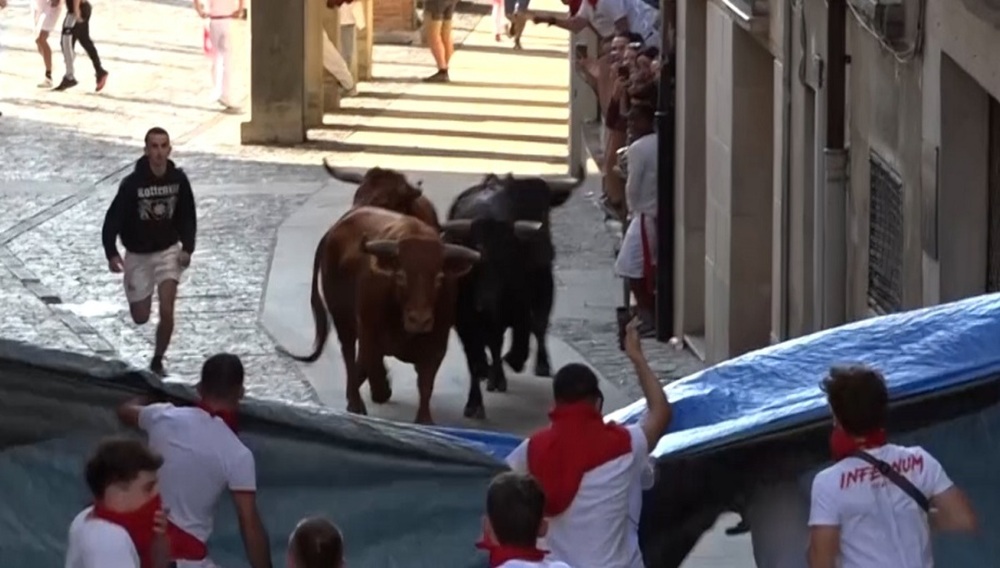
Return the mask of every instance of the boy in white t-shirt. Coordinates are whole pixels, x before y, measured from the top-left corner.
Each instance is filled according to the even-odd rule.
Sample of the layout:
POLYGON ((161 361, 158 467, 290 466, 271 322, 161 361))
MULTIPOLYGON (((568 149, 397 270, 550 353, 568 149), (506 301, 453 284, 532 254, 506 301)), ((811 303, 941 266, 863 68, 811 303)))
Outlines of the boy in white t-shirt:
MULTIPOLYGON (((119 408, 119 417, 125 424, 139 427, 148 434, 150 446, 164 457, 164 463, 160 473, 160 488, 169 511, 170 521, 203 543, 207 542, 213 530, 215 510, 220 497, 228 490, 234 502, 247 556, 252 568, 271 568, 269 541, 256 506, 256 476, 254 456, 237 435, 237 411, 244 392, 244 369, 237 355, 222 353, 208 358, 202 367, 200 383, 196 386, 201 400, 197 406, 177 406, 167 403, 148 404, 147 400, 131 400, 119 408)), ((200 562, 178 562, 178 568, 213 568, 213 564, 207 559, 200 562)))
POLYGON ((921 447, 904 447, 887 443, 885 431, 889 399, 886 385, 880 372, 861 366, 833 368, 822 384, 834 418, 831 448, 836 463, 816 475, 812 488, 810 519, 809 568, 933 568, 930 529, 954 531, 974 531, 977 523, 975 515, 964 493, 953 484, 938 461, 921 447), (906 482, 896 482, 882 474, 871 458, 890 465, 906 482), (911 496, 902 486, 911 485, 920 495, 911 496), (917 498, 930 506, 926 513, 917 498))
POLYGON ((506 472, 497 475, 491 482, 487 492, 486 511, 483 521, 483 540, 476 546, 489 552, 489 568, 572 568, 564 562, 545 560, 546 552, 537 547, 538 539, 543 538, 548 530, 545 518, 545 495, 540 485, 528 474, 506 472))
POLYGON ((69 529, 65 568, 140 568, 140 559, 146 555, 156 568, 165 568, 168 563, 166 541, 163 537, 166 529, 166 521, 158 495, 157 472, 164 461, 139 440, 114 438, 102 441, 86 464, 85 478, 95 502, 74 517, 69 529))

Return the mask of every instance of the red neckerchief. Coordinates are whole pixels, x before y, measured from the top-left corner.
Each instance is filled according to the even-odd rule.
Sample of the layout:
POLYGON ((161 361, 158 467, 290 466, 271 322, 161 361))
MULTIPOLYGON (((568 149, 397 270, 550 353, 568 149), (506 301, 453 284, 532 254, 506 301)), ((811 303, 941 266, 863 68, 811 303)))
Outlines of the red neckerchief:
POLYGON ((830 443, 831 453, 834 460, 838 461, 851 456, 859 450, 864 450, 871 449, 883 446, 887 443, 887 435, 885 430, 880 429, 866 435, 858 439, 845 431, 839 426, 835 426, 830 438, 830 443))
POLYGON ((547 517, 558 516, 569 507, 580 487, 584 474, 595 468, 632 451, 630 433, 623 427, 613 423, 606 423, 598 410, 589 401, 569 404, 558 404, 550 413, 551 425, 530 437, 527 452, 528 469, 542 487, 546 498, 545 513, 547 517))
POLYGON ((238 415, 235 411, 227 410, 217 410, 210 408, 202 402, 198 402, 197 407, 209 414, 210 416, 220 418, 234 433, 238 433, 239 429, 239 424, 238 415))
POLYGON ((489 552, 489 568, 497 568, 507 562, 513 560, 518 560, 530 562, 541 562, 545 557, 548 552, 534 547, 525 547, 499 544, 492 541, 484 535, 476 544, 476 548, 489 552))
MULTIPOLYGON (((95 501, 92 516, 120 526, 129 534, 140 559, 142 568, 149 568, 153 566, 152 551, 154 536, 154 520, 156 513, 163 507, 161 498, 158 494, 137 510, 129 513, 123 513, 112 511, 95 501)), ((166 534, 169 544, 171 560, 201 560, 207 557, 207 546, 169 521, 166 534)))
POLYGON ((582 4, 582 0, 569 0, 568 4, 570 16, 576 16, 582 4))

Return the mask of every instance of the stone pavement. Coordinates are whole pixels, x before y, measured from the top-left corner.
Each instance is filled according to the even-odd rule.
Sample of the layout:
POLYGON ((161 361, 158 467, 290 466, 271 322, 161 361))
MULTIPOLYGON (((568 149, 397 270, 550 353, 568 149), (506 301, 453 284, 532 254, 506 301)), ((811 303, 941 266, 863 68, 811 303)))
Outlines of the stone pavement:
MULTIPOLYGON (((119 181, 139 155, 142 132, 157 123, 174 133, 175 158, 194 180, 200 219, 198 250, 182 285, 178 330, 167 361, 181 380, 191 380, 205 355, 226 348, 247 358, 251 394, 311 405, 322 398, 301 368, 274 353, 274 341, 260 321, 277 234, 293 213, 324 192, 344 192, 318 167, 324 156, 351 168, 390 165, 432 179, 437 172, 565 174, 568 67, 564 32, 530 25, 524 38, 525 51, 515 56, 507 44, 494 44, 489 23, 475 18, 458 20, 465 41, 452 62, 452 85, 425 85, 415 80, 434 71, 429 54, 421 47, 375 46, 375 81, 360 85, 360 96, 345 100, 343 112, 327 117, 325 126, 310 133, 311 142, 298 148, 243 147, 237 142, 241 117, 221 114, 209 98, 208 63, 201 52, 201 26, 188 2, 168 0, 104 0, 96 7, 91 30, 112 77, 103 93, 95 94, 84 71, 80 86, 63 94, 37 90, 41 60, 34 51, 26 0, 12 0, 3 23, 0 89, 0 221, 0 336, 44 345, 117 357, 143 366, 152 348, 152 326, 138 327, 129 322, 118 279, 106 272, 99 243, 102 215, 119 181)), ((632 399, 639 395, 625 358, 617 348, 613 310, 621 293, 610 272, 612 248, 589 185, 554 214, 560 307, 556 312, 551 335, 573 348, 632 399)), ((746 538, 721 539, 711 534, 686 566, 732 566, 746 565, 728 548, 746 546, 746 538)), ((665 382, 698 368, 693 356, 647 341, 648 357, 665 382)), ((90 63, 81 52, 77 64, 85 71, 90 63)), ((532 7, 559 9, 553 0, 532 7)), ((342 209, 327 209, 331 222, 342 209)), ((54 71, 63 69, 57 53, 54 71)), ((311 323, 296 332, 308 335, 311 323)), ((302 245, 311 252, 314 240, 302 245)))

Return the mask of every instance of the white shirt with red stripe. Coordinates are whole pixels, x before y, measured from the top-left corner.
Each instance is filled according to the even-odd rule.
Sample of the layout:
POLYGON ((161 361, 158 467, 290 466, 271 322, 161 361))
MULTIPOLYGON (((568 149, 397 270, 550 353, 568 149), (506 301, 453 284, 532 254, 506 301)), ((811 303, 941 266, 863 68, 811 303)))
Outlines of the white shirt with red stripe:
POLYGON ((215 509, 220 497, 227 489, 232 492, 256 492, 256 474, 253 454, 223 420, 198 407, 177 407, 168 403, 144 406, 139 415, 139 427, 148 433, 150 447, 165 459, 159 474, 160 492, 172 523, 206 543, 213 530, 215 509))
MULTIPOLYGON (((568 509, 561 514, 548 520, 548 531, 545 540, 539 547, 550 551, 548 559, 567 563, 574 568, 644 568, 638 543, 637 530, 643 490, 652 486, 653 472, 646 437, 639 425, 626 426, 631 439, 632 451, 599 466, 585 473, 577 493, 568 509)), ((507 464, 513 471, 528 472, 527 451, 530 440, 526 440, 507 457, 507 464)))
POLYGON ((140 563, 138 554, 129 533, 120 526, 103 519, 92 517, 93 505, 85 509, 74 518, 69 529, 65 568, 140 568, 140 563))
MULTIPOLYGON (((813 480, 809 526, 835 526, 840 528, 841 568, 933 568, 928 518, 913 498, 883 476, 871 465, 860 458, 848 457, 818 473, 813 480)), ((938 461, 922 448, 888 444, 866 451, 874 457, 888 463, 930 499, 951 488, 953 484, 938 461)))

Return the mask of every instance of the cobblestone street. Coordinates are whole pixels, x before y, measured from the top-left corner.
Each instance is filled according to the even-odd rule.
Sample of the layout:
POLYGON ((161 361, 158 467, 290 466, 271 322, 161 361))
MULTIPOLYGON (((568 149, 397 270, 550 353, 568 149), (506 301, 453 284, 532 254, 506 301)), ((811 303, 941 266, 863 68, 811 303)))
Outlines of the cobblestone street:
MULTIPOLYGON (((171 372, 190 380, 207 352, 230 348, 246 356, 253 370, 252 394, 298 402, 315 402, 314 394, 292 364, 276 355, 272 341, 259 324, 258 315, 277 226, 313 192, 322 191, 329 179, 319 165, 335 143, 349 138, 353 128, 415 87, 413 80, 433 68, 423 47, 376 45, 376 81, 362 85, 359 98, 344 99, 345 113, 335 119, 340 126, 312 132, 308 144, 294 149, 239 146, 238 124, 247 117, 221 114, 209 99, 208 63, 200 49, 200 23, 188 4, 162 1, 106 0, 95 11, 92 34, 112 75, 105 92, 97 94, 85 78, 77 88, 60 94, 36 88, 42 65, 32 42, 27 2, 14 0, 7 11, 0 64, 0 149, 0 206, 6 214, 0 219, 0 305, 5 313, 1 335, 6 338, 114 357, 144 366, 152 348, 153 326, 138 327, 130 322, 118 277, 107 272, 99 246, 103 214, 118 184, 140 154, 141 134, 152 124, 161 124, 173 133, 176 159, 193 180, 200 210, 198 250, 182 284, 177 331, 168 356, 171 372)), ((610 268, 612 244, 590 195, 577 196, 555 214, 554 223, 559 273, 610 268)), ((634 398, 640 396, 622 353, 618 351, 613 306, 608 305, 603 321, 587 317, 556 319, 552 330, 634 398)), ((665 381, 698 368, 693 358, 650 341, 650 358, 665 381)), ((481 16, 467 15, 456 22, 461 37, 470 35, 481 16)), ((515 173, 554 173, 560 167, 511 164, 515 173)), ((339 162, 360 166, 356 151, 336 157, 339 162)), ((57 41, 53 39, 55 76, 62 68, 57 41)), ((506 170, 508 165, 495 163, 470 168, 506 170)), ((85 70, 90 64, 81 51, 77 61, 85 70)), ((239 78, 246 90, 246 73, 239 78)))

